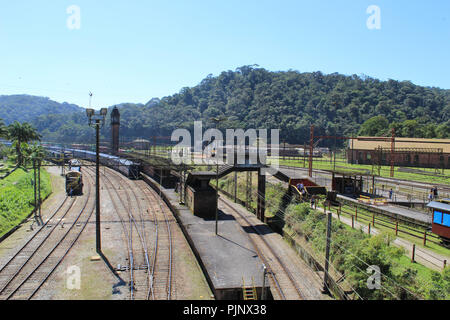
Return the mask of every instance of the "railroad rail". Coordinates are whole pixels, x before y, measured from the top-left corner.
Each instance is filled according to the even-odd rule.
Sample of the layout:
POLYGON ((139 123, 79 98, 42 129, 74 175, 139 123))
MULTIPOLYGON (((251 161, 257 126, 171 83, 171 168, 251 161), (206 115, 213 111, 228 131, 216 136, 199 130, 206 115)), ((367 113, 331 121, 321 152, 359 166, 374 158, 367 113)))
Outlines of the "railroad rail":
MULTIPOLYGON (((85 228, 94 211, 94 203, 92 202, 89 210, 85 210, 91 198, 91 190, 90 185, 92 183, 88 183, 87 194, 81 208, 69 228, 64 228, 64 223, 63 219, 73 212, 73 206, 76 200, 70 203, 69 207, 53 226, 51 230, 46 235, 43 227, 14 255, 2 269, 0 274, 6 276, 6 281, 2 286, 0 290, 0 299, 8 300, 11 299, 24 299, 28 300, 32 299, 61 263, 73 247, 76 242, 85 228), (78 231, 74 231, 76 225, 82 226, 78 231), (87 215, 87 218, 80 222, 82 217, 87 215), (37 235, 42 233, 43 237, 39 238, 37 235), (20 261, 18 269, 16 262, 20 261)), ((66 199, 52 216, 53 219, 66 201, 66 199)), ((51 219, 49 219, 44 226, 49 228, 51 219)), ((90 176, 87 180, 91 180, 90 176)))
POLYGON ((172 284, 173 268, 173 245, 172 234, 170 226, 171 221, 166 213, 165 207, 162 206, 161 197, 157 200, 153 190, 149 189, 147 185, 142 181, 142 189, 150 204, 152 205, 151 210, 153 214, 156 228, 154 252, 152 264, 152 299, 154 300, 160 297, 171 301, 173 288, 172 284), (164 221, 165 226, 161 228, 159 226, 159 221, 164 221), (158 201, 158 208, 157 210, 153 204, 158 201), (162 249, 161 248, 162 241, 164 245, 162 249))
MULTIPOLYGON (((143 269, 137 261, 135 253, 136 249, 135 247, 140 245, 141 252, 145 262, 143 265, 148 270, 149 266, 147 262, 148 260, 147 245, 144 240, 141 230, 134 217, 133 213, 128 208, 133 209, 132 203, 129 192, 125 189, 120 187, 123 183, 117 181, 117 176, 113 175, 114 171, 107 169, 101 173, 107 184, 105 188, 111 200, 115 212, 120 220, 124 236, 125 236, 125 244, 127 249, 128 261, 127 271, 129 271, 129 278, 130 300, 136 300, 136 292, 141 293, 141 290, 136 290, 136 272, 142 273, 143 269), (118 191, 125 191, 126 202, 121 195, 118 191), (124 218, 119 212, 127 212, 127 216, 124 218), (136 229, 137 233, 133 233, 133 227, 136 229), (121 206, 123 209, 119 210, 121 206)), ((146 275, 139 275, 139 281, 138 286, 142 287, 141 280, 146 275)), ((119 175, 118 179, 121 179, 119 175)), ((148 288, 148 284, 145 284, 148 288)))
POLYGON ((160 299, 165 299, 170 300, 172 295, 172 268, 172 237, 170 227, 170 221, 159 200, 159 209, 157 206, 157 197, 152 189, 151 191, 145 183, 138 183, 139 188, 133 187, 128 180, 118 173, 111 169, 105 169, 102 174, 107 182, 107 191, 112 201, 113 207, 120 219, 126 240, 128 252, 128 265, 127 269, 130 273, 130 299, 134 300, 139 299, 151 300, 160 299), (149 222, 153 222, 155 227, 155 238, 153 250, 153 256, 150 260, 147 232, 149 228, 145 224, 149 222), (125 221, 120 213, 119 207, 123 207, 123 211, 128 212, 127 221, 125 221), (145 205, 149 205, 149 209, 144 210, 141 201, 146 200, 145 205), (153 221, 149 220, 145 213, 153 213, 153 221), (164 221, 166 227, 160 228, 159 221, 164 221), (124 191, 126 199, 121 195, 119 191, 124 191), (136 249, 138 241, 140 244, 140 249, 136 249), (137 261, 143 257, 143 264, 137 261), (136 250, 140 250, 140 255, 136 254, 136 250), (115 196, 113 196, 111 190, 114 190, 115 196), (141 289, 144 285, 146 289, 141 289))
POLYGON ((248 234, 250 240, 254 246, 258 255, 264 264, 268 269, 268 273, 278 294, 280 299, 284 300, 289 299, 294 295, 299 299, 304 301, 305 297, 294 278, 291 272, 282 259, 273 249, 264 237, 260 230, 253 225, 245 216, 229 204, 221 199, 219 198, 220 202, 224 204, 236 214, 238 215, 238 219, 244 222, 247 227, 251 227, 255 232, 254 234, 248 234), (263 252, 263 248, 268 248, 263 252))

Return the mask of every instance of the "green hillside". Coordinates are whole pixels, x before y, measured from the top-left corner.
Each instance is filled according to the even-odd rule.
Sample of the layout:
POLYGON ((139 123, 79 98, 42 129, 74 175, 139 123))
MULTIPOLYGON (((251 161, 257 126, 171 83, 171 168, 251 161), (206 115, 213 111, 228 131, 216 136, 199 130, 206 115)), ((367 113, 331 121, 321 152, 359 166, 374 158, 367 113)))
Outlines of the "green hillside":
MULTIPOLYGON (((450 137, 450 90, 418 86, 408 81, 382 81, 365 76, 333 74, 325 75, 320 72, 302 73, 295 71, 272 72, 253 66, 245 66, 233 71, 226 71, 215 77, 210 75, 193 88, 183 88, 179 93, 160 99, 152 99, 146 104, 125 104, 119 105, 122 117, 121 133, 124 138, 159 136, 169 136, 175 128, 193 128, 193 120, 202 120, 205 127, 211 126, 210 117, 224 116, 228 119, 220 125, 224 128, 280 128, 282 139, 292 143, 303 143, 309 139, 310 124, 315 124, 317 134, 332 134, 347 135, 359 133, 380 135, 384 133, 392 126, 396 127, 398 136, 407 136, 441 138, 450 137), (366 121, 376 116, 376 120, 366 121)), ((85 113, 79 112, 70 116, 54 115, 43 115, 35 119, 33 123, 43 135, 45 140, 82 142, 92 138, 93 132, 88 128, 85 113)), ((103 130, 103 135, 109 138, 109 129, 108 124, 103 130)))
POLYGON ((79 111, 83 109, 73 104, 66 103, 60 103, 53 101, 48 98, 28 95, 0 95, 0 119, 3 119, 7 125, 15 121, 24 122, 28 122, 35 119, 40 115, 57 114, 66 114, 79 111))

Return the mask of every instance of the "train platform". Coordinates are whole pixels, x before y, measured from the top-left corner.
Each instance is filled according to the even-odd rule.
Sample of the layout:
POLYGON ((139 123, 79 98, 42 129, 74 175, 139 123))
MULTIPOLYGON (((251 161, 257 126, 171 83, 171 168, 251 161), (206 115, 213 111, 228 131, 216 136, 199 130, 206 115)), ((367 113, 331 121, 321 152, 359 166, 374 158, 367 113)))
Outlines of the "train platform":
MULTIPOLYGON (((179 203, 179 195, 172 189, 161 188, 158 184, 149 177, 144 178, 153 187, 161 190, 162 197, 175 213, 179 224, 200 264, 217 300, 242 300, 242 288, 244 280, 246 286, 255 286, 259 298, 262 292, 263 280, 263 265, 248 237, 242 230, 238 222, 231 215, 219 210, 218 235, 215 234, 215 219, 207 219, 194 216, 188 207, 179 203)), ((266 288, 270 287, 266 278, 266 288)), ((265 291, 269 293, 270 289, 265 291)))
MULTIPOLYGON (((380 211, 381 213, 394 218, 397 218, 412 222, 418 222, 424 224, 431 224, 431 215, 416 210, 405 208, 407 207, 402 207, 391 204, 389 202, 385 205, 375 205, 366 203, 365 205, 370 208, 376 211, 380 211)), ((360 203, 359 201, 351 197, 346 196, 339 194, 337 197, 341 199, 355 203, 360 203)))

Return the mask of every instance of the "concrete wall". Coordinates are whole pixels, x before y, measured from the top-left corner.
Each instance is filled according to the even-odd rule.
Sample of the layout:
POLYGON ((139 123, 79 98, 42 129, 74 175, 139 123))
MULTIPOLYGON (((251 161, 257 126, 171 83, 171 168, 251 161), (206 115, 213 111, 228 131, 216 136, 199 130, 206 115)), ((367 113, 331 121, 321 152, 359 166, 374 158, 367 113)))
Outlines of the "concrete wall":
POLYGON ((160 182, 160 178, 162 183, 161 183, 164 188, 169 189, 175 188, 175 185, 178 180, 179 179, 170 174, 170 170, 163 169, 162 171, 162 175, 161 176, 161 171, 154 167, 149 165, 144 164, 142 167, 142 172, 156 180, 159 184, 160 182), (159 177, 162 176, 162 179, 159 177))

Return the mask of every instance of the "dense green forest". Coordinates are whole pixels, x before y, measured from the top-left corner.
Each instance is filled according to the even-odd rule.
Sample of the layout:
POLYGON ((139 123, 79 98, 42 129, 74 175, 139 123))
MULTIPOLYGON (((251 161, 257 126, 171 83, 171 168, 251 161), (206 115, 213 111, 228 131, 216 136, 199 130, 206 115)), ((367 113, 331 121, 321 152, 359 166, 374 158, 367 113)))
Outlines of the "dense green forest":
MULTIPOLYGON (((227 118, 221 124, 221 128, 281 128, 280 138, 290 143, 303 143, 309 139, 310 125, 315 124, 317 134, 328 134, 349 135, 356 134, 381 135, 386 134, 391 126, 396 128, 398 136, 408 136, 438 138, 450 137, 450 90, 418 86, 408 81, 382 81, 366 76, 332 74, 326 75, 320 72, 304 73, 293 71, 272 72, 256 66, 244 66, 232 71, 223 72, 218 76, 209 75, 196 86, 191 88, 182 88, 179 93, 160 99, 153 99, 145 104, 122 104, 118 106, 121 113, 121 135, 127 139, 156 136, 170 136, 175 128, 193 128, 193 120, 202 120, 205 127, 213 126, 210 119, 217 116, 227 118)), ((43 140, 66 141, 74 141, 78 142, 92 140, 93 130, 88 128, 85 113, 80 112, 69 115, 42 115, 32 121, 43 136, 43 140)), ((105 137, 109 137, 109 127, 108 122, 102 132, 105 137)))
POLYGON ((0 119, 3 119, 7 126, 15 121, 24 122, 29 122, 35 119, 41 115, 58 114, 65 114, 83 111, 83 109, 75 105, 64 102, 65 103, 60 103, 53 101, 48 98, 28 95, 2 95, 0 98, 0 119))

